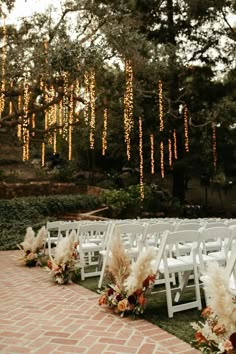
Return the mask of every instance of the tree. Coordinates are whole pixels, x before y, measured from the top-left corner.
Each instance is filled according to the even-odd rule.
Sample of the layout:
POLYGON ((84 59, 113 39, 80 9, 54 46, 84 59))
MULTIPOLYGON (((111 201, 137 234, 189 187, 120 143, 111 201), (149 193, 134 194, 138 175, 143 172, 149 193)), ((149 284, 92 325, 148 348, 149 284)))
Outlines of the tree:
POLYGON ((96 123, 101 133, 103 122, 103 112, 105 107, 110 110, 111 126, 108 138, 113 146, 108 158, 116 158, 125 161, 125 150, 123 142, 123 96, 125 88, 124 65, 125 59, 129 59, 132 63, 134 75, 133 89, 134 97, 134 127, 131 133, 133 151, 138 152, 138 116, 143 116, 145 162, 148 167, 150 156, 149 136, 153 132, 156 143, 156 158, 159 162, 159 141, 164 140, 165 154, 168 155, 168 140, 172 139, 174 129, 177 134, 178 160, 175 161, 173 173, 166 160, 166 172, 173 175, 173 194, 184 202, 184 174, 190 154, 185 151, 183 115, 185 105, 188 111, 190 142, 190 150, 197 155, 199 164, 198 141, 204 138, 203 132, 213 123, 223 123, 228 126, 232 123, 232 114, 235 110, 231 76, 225 82, 219 79, 217 69, 220 63, 224 65, 224 70, 230 72, 235 46, 235 32, 227 15, 236 10, 234 1, 191 0, 179 1, 175 0, 149 1, 140 0, 114 1, 93 1, 79 1, 64 1, 60 12, 55 13, 51 7, 46 14, 36 14, 31 20, 25 19, 19 28, 7 25, 7 41, 2 48, 8 59, 5 63, 4 78, 7 84, 0 90, 5 103, 1 119, 1 126, 9 127, 25 124, 34 135, 33 139, 47 139, 55 130, 62 130, 67 123, 59 124, 58 120, 45 129, 45 112, 62 105, 65 112, 70 113, 70 102, 73 102, 73 122, 68 125, 80 128, 80 137, 84 137, 82 151, 88 149, 89 145, 85 138, 89 133, 89 129, 83 121, 87 108, 91 109, 84 78, 95 69, 96 75, 96 110, 98 119, 96 123), (161 81, 163 88, 163 106, 164 130, 159 132, 159 118, 158 85, 161 81), (26 95, 27 89, 31 92, 30 101, 20 109, 16 106, 18 98, 26 95), (27 121, 34 113, 38 124, 34 129, 31 121, 27 121), (74 20, 70 26, 67 19, 73 15, 74 20), (9 115, 9 102, 12 102, 12 111, 9 115), (224 48, 219 44, 224 39, 224 48), (10 78, 15 78, 12 85, 10 78), (79 79, 80 85, 75 85, 79 79))

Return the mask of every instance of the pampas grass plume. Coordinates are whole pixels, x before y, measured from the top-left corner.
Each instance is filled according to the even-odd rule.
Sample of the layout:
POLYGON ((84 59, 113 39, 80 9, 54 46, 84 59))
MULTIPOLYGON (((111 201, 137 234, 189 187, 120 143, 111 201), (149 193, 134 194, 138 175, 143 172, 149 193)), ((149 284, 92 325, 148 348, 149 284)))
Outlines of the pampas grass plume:
POLYGON ((217 315, 219 319, 219 323, 223 323, 227 331, 232 333, 232 330, 235 331, 236 317, 236 305, 233 300, 232 294, 230 294, 229 289, 229 279, 226 278, 224 268, 220 267, 217 262, 209 262, 206 274, 203 277, 204 288, 208 299, 208 304, 211 308, 213 312, 217 315))
POLYGON ((73 258, 72 253, 73 255, 74 246, 74 242, 76 234, 75 230, 72 230, 68 237, 67 236, 61 239, 59 243, 57 245, 55 250, 54 263, 58 264, 65 264, 72 261, 73 258))
POLYGON ((24 252, 32 252, 32 246, 34 242, 35 237, 35 233, 32 227, 27 227, 25 236, 24 241, 20 244, 20 248, 24 250, 24 252))
POLYGON ((123 287, 123 283, 130 273, 130 258, 126 251, 121 238, 120 234, 116 228, 115 227, 115 232, 114 232, 112 241, 111 242, 111 256, 108 262, 108 272, 111 273, 111 274, 115 281, 115 284, 119 286, 121 290, 123 287))
POLYGON ((141 253, 139 255, 136 261, 131 266, 131 272, 127 279, 126 279, 124 283, 126 291, 127 289, 128 294, 131 294, 137 290, 143 288, 143 282, 148 276, 153 274, 153 270, 151 265, 152 261, 156 258, 156 251, 154 247, 148 247, 150 248, 143 249, 141 253))

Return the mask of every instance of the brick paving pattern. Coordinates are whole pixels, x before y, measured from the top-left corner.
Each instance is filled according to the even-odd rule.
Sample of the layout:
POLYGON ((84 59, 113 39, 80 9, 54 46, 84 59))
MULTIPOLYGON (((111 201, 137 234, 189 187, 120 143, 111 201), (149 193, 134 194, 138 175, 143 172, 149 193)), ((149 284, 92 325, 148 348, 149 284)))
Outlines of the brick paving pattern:
POLYGON ((0 277, 1 281, 0 296, 0 353, 30 353, 45 354, 52 353, 56 354, 67 353, 102 354, 134 353, 139 354, 195 354, 200 353, 186 343, 154 325, 143 320, 137 320, 133 321, 128 318, 122 319, 114 314, 106 307, 98 307, 98 295, 76 284, 69 284, 65 286, 56 285, 51 281, 48 272, 40 267, 30 268, 20 265, 17 259, 19 251, 0 251, 0 277))

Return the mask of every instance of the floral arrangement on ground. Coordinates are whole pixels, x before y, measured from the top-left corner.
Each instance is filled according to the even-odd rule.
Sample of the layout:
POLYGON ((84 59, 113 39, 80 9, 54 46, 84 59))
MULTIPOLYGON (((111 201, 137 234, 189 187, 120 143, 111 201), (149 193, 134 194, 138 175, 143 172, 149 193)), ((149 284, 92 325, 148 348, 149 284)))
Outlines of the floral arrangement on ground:
POLYGON ((142 314, 143 314, 147 302, 147 298, 155 281, 156 276, 152 268, 152 263, 156 256, 156 252, 153 247, 147 248, 140 253, 136 261, 132 263, 130 258, 124 247, 123 243, 119 234, 117 233, 113 236, 113 241, 111 245, 111 257, 109 258, 107 270, 107 275, 111 282, 100 292, 99 305, 107 305, 123 318, 126 315, 130 315, 134 318, 142 314))
POLYGON ((207 301, 208 306, 203 310, 201 315, 204 321, 202 321, 191 323, 192 327, 196 330, 193 345, 199 349, 202 353, 216 353, 220 354, 223 353, 231 354, 236 353, 236 304, 235 297, 230 293, 229 288, 228 281, 226 278, 224 269, 214 262, 209 263, 207 273, 203 276, 204 288, 205 293, 208 300, 207 301))
POLYGON ((56 283, 61 285, 66 284, 71 280, 72 274, 76 272, 81 266, 79 262, 77 252, 76 250, 77 246, 77 242, 75 242, 75 229, 69 235, 61 239, 57 244, 55 250, 54 256, 51 256, 47 263, 47 267, 46 268, 49 272, 52 278, 56 283))
POLYGON ((29 267, 32 267, 38 265, 42 265, 42 259, 44 255, 44 246, 47 233, 45 226, 43 226, 38 232, 36 236, 34 231, 31 226, 27 228, 24 240, 22 243, 17 245, 21 251, 21 255, 19 259, 23 264, 29 267))

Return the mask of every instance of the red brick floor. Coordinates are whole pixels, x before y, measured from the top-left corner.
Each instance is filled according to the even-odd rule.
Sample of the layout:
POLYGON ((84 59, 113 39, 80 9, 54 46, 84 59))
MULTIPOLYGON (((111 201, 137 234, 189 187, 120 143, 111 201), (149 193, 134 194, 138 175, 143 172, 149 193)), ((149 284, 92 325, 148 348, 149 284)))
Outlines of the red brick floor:
POLYGON ((111 312, 105 307, 98 307, 98 295, 76 284, 61 286, 54 284, 50 279, 47 271, 39 267, 29 268, 20 265, 17 259, 19 251, 0 251, 0 353, 35 353, 42 354, 53 353, 116 354, 120 353, 157 354, 166 354, 170 353, 181 354, 195 354, 199 352, 186 343, 154 325, 143 320, 137 320, 133 321, 128 318, 123 319, 111 312))

